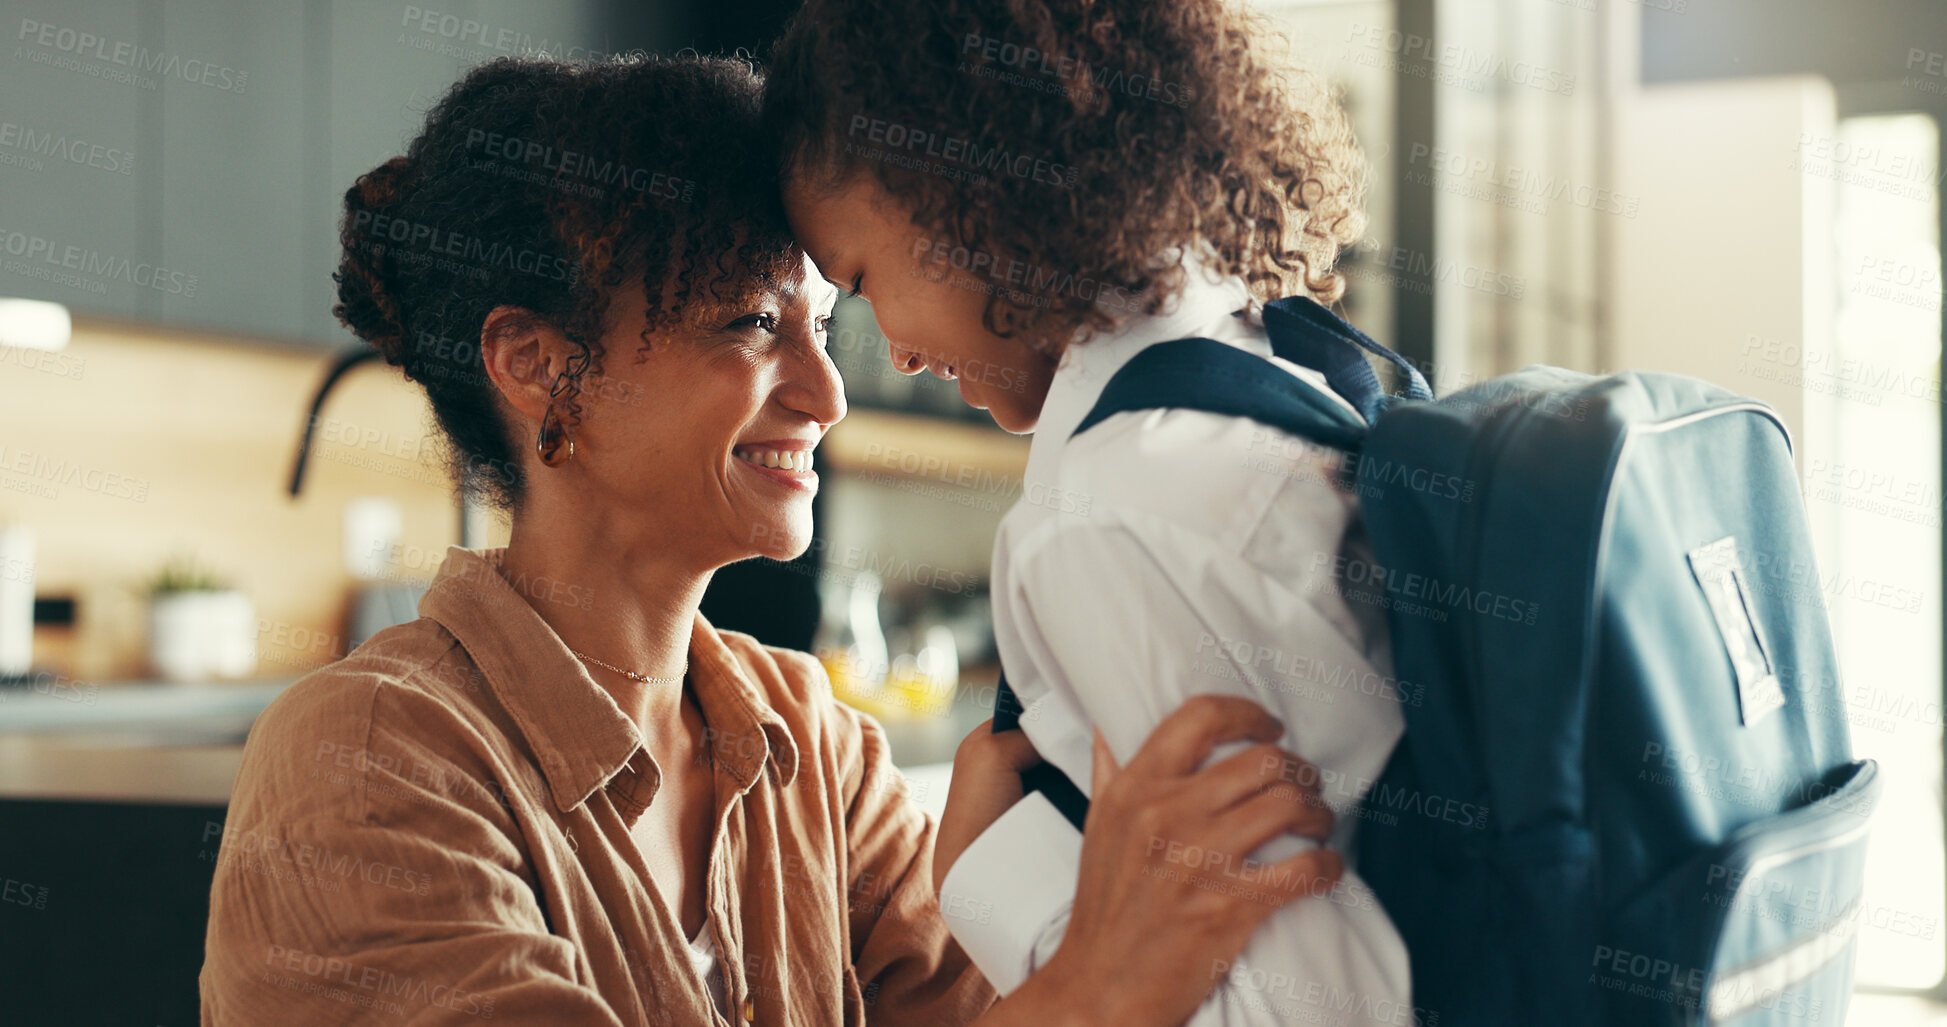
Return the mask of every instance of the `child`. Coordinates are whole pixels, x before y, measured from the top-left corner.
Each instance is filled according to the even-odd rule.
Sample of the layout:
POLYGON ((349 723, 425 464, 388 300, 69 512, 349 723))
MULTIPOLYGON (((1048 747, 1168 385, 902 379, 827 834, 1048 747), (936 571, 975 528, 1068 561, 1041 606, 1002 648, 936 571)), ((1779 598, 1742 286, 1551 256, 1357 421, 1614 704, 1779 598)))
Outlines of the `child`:
MULTIPOLYGON (((810 0, 774 50, 765 119, 780 148, 791 228, 828 280, 871 301, 897 367, 957 379, 962 396, 1011 432, 1035 432, 1020 500, 1003 519, 993 560, 993 609, 998 646, 1034 748, 1088 793, 1094 732, 1125 762, 1159 721, 1194 693, 1253 697, 1289 725, 1285 746, 1311 760, 1338 819, 1330 844, 1352 847, 1361 802, 1403 731, 1382 612, 1342 597, 1333 572, 1369 560, 1353 498, 1337 483, 1343 454, 1244 419, 1176 409, 1119 414, 1070 439, 1114 372, 1153 343, 1203 336, 1270 358, 1259 304, 1292 293, 1335 303, 1345 285, 1331 267, 1361 231, 1362 162, 1340 109, 1311 77, 1284 68, 1263 42, 1272 36, 1256 18, 1218 0, 1064 0, 998 4, 959 0, 810 0)), ((1191 1023, 1414 1023, 1406 950, 1383 909, 1350 869, 1330 900, 1293 903, 1265 920, 1237 960, 1187 968, 1217 985, 1191 1023)), ((1055 949, 1075 890, 1078 831, 1040 793, 959 838, 950 808, 937 842, 944 906, 993 914, 948 918, 951 931, 999 990, 1011 991, 1055 949)), ((1310 843, 1281 836, 1250 855, 1194 852, 1160 836, 1152 841, 1167 863, 1225 861, 1238 886, 1310 843)), ((1331 397, 1322 376, 1277 361, 1331 397)), ((1266 800, 1256 815, 1292 816, 1266 800)))

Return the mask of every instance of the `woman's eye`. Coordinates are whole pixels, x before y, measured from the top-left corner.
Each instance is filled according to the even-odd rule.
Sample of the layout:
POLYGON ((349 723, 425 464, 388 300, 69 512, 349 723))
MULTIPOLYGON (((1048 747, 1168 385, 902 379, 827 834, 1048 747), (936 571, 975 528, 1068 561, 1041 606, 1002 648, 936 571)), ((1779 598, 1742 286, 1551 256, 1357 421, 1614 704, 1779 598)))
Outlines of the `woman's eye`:
POLYGON ((815 330, 820 333, 829 333, 832 324, 834 320, 834 315, 827 314, 819 317, 815 320, 815 330))
POLYGON ((738 328, 753 327, 765 332, 775 332, 778 322, 777 315, 767 312, 748 315, 733 321, 727 328, 738 328))

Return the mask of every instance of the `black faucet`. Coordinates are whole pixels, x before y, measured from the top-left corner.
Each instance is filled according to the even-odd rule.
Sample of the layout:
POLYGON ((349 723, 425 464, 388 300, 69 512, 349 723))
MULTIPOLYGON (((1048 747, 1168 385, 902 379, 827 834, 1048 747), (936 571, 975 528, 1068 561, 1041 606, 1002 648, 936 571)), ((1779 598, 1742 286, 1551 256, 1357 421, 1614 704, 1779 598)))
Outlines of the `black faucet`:
MULTIPOLYGON (((304 423, 289 483, 289 493, 294 498, 300 495, 308 463, 314 434, 321 409, 328 395, 342 377, 357 366, 381 358, 381 352, 362 343, 342 350, 333 360, 310 404, 308 415, 304 423)), ((458 503, 459 544, 462 548, 477 548, 485 541, 480 538, 470 511, 475 504, 471 489, 463 482, 459 488, 458 503)))

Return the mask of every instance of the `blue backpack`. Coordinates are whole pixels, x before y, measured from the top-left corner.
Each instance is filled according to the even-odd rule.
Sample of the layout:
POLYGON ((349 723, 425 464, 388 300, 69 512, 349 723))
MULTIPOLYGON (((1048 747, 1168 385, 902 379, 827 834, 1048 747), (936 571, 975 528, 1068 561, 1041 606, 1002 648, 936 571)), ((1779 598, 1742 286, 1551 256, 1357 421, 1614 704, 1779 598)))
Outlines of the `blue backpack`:
MULTIPOLYGON (((1247 418, 1347 452, 1346 486, 1357 495, 1375 562, 1335 567, 1342 594, 1386 608, 1406 733, 1362 809, 1356 864, 1404 938, 1411 957, 1416 1019, 1425 1027, 1526 1024, 1795 1024, 1842 1021, 1851 991, 1868 819, 1880 789, 1875 763, 1851 758, 1837 667, 1785 427, 1769 407, 1692 378, 1638 372, 1599 377, 1535 366, 1437 400, 1411 364, 1306 297, 1269 303, 1264 320, 1276 355, 1319 372, 1366 420, 1257 356, 1209 339, 1185 339, 1144 349, 1112 378, 1077 433, 1119 412, 1175 406, 1247 418), (1404 398, 1385 395, 1365 353, 1396 364, 1408 385, 1404 398)), ((1027 780, 1079 824, 1087 801, 1061 773, 1043 764, 1027 780)), ((1020 706, 1003 682, 994 730, 1011 729, 1020 706)))

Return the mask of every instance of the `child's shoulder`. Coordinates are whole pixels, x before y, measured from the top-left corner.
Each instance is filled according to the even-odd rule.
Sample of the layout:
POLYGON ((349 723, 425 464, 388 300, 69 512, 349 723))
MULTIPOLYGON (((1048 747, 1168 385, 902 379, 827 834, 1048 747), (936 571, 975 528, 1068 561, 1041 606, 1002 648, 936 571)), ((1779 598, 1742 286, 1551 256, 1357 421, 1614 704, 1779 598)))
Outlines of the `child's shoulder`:
POLYGON ((1022 502, 1068 515, 1059 519, 1106 526, 1134 519, 1191 531, 1235 548, 1243 546, 1274 506, 1287 506, 1293 489, 1319 489, 1333 511, 1340 506, 1334 471, 1341 454, 1248 419, 1183 409, 1158 409, 1117 415, 1073 440, 1044 489, 1031 483, 1024 488, 1022 502))

